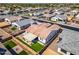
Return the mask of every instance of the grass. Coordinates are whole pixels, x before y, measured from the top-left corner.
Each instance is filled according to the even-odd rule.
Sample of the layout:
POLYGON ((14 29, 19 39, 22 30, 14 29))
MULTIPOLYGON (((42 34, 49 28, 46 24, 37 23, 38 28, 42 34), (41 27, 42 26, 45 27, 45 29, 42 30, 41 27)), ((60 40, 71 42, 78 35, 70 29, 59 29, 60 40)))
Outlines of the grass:
POLYGON ((17 29, 14 25, 11 29, 11 30, 15 31, 17 29))
POLYGON ((17 39, 26 45, 31 48, 36 52, 42 51, 41 50, 44 46, 37 42, 31 45, 31 46, 26 43, 21 39, 18 37, 16 37, 17 39))
POLYGON ((4 44, 4 46, 8 49, 10 49, 14 47, 15 46, 17 45, 12 41, 10 39, 8 42, 7 40, 4 44))
POLYGON ((31 48, 37 52, 41 51, 44 47, 44 46, 37 42, 33 44, 32 43, 31 48))
POLYGON ((20 55, 28 55, 28 53, 23 50, 23 51, 18 54, 20 55))

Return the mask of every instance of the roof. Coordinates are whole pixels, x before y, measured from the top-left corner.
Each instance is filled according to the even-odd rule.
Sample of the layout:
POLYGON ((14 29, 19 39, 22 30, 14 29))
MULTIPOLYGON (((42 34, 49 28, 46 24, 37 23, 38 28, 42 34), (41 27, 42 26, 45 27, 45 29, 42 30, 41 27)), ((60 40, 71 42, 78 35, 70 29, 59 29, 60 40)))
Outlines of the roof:
POLYGON ((56 10, 55 13, 60 14, 64 13, 64 10, 56 10))
POLYGON ((38 25, 34 24, 32 25, 28 28, 25 30, 32 33, 39 32, 45 28, 46 30, 46 26, 47 27, 51 25, 47 23, 42 23, 44 24, 36 24, 38 25))
POLYGON ((60 37, 63 39, 57 44, 58 46, 59 47, 73 54, 79 54, 79 32, 72 30, 68 29, 64 29, 60 35, 60 37))
POLYGON ((42 16, 47 17, 51 17, 55 15, 51 14, 45 14, 42 16))
POLYGON ((66 15, 55 15, 57 16, 53 16, 56 18, 66 20, 67 19, 66 15))
POLYGON ((79 21, 79 14, 77 15, 76 16, 75 18, 77 19, 74 19, 79 21))
POLYGON ((43 38, 47 38, 50 33, 55 30, 58 30, 59 28, 59 26, 57 25, 53 25, 48 28, 43 30, 39 33, 39 37, 43 38))
POLYGON ((11 21, 19 20, 23 18, 20 16, 11 16, 6 18, 9 19, 11 21))
POLYGON ((15 23, 19 25, 20 27, 24 26, 28 24, 34 23, 34 21, 30 19, 25 19, 23 20, 22 20, 14 22, 15 23))
POLYGON ((77 9, 70 11, 73 12, 77 14, 78 12, 78 10, 77 9))
POLYGON ((66 12, 67 15, 69 15, 73 16, 77 13, 73 12, 66 12))
POLYGON ((13 16, 11 15, 0 15, 0 17, 1 19, 13 16))
POLYGON ((37 36, 31 33, 28 33, 23 36, 23 37, 28 40, 31 41, 37 37, 37 36))
POLYGON ((37 25, 33 25, 26 29, 27 32, 30 32, 42 38, 46 38, 52 30, 56 30, 60 28, 56 25, 48 26, 51 24, 46 23, 48 24, 44 23, 43 24, 37 25))

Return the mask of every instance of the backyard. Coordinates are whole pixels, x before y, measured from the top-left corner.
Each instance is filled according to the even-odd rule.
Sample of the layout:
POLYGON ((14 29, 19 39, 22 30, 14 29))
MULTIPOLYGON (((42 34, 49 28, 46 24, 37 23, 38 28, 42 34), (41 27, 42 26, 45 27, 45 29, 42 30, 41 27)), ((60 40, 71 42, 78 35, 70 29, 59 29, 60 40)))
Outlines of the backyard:
POLYGON ((41 51, 44 47, 45 46, 37 42, 30 45, 28 45, 26 41, 25 43, 21 38, 17 37, 16 38, 24 44, 31 48, 36 52, 37 52, 41 51))
POLYGON ((11 30, 15 31, 17 29, 14 25, 12 28, 11 26, 11 30))
MULTIPOLYGON (((4 45, 7 49, 11 49, 16 46, 18 46, 12 41, 10 40, 6 42, 5 41, 4 45)), ((18 54, 16 55, 28 55, 28 53, 23 50, 24 51, 22 51, 18 54)))
POLYGON ((8 49, 10 49, 16 46, 16 45, 13 41, 9 40, 10 41, 6 41, 4 44, 4 46, 8 49))
POLYGON ((37 52, 41 51, 44 47, 45 46, 41 44, 37 42, 33 44, 32 43, 31 48, 37 52))

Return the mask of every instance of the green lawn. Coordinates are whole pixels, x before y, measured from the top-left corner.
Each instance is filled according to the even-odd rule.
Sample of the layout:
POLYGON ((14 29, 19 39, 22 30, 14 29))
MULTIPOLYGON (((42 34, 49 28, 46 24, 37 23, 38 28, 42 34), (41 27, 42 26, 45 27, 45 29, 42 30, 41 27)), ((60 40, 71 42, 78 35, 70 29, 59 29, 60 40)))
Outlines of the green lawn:
POLYGON ((15 46, 17 45, 12 41, 10 39, 8 42, 7 40, 4 44, 4 46, 8 49, 10 49, 14 47, 15 46))
POLYGON ((28 55, 28 53, 24 51, 23 51, 18 54, 20 55, 28 55))
POLYGON ((12 28, 11 26, 11 30, 15 31, 17 29, 14 25, 12 28))
POLYGON ((31 48, 37 52, 38 52, 44 48, 44 46, 37 42, 33 44, 32 43, 31 48))
POLYGON ((16 37, 17 39, 26 45, 34 50, 34 51, 38 52, 45 46, 42 45, 37 42, 31 45, 31 46, 26 43, 21 39, 18 37, 16 37))

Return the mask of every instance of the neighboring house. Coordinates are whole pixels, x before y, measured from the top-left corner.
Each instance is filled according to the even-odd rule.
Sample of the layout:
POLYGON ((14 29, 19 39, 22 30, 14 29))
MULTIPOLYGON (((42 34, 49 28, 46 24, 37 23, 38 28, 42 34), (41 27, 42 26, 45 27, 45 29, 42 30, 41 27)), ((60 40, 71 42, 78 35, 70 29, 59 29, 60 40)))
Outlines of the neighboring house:
POLYGON ((4 9, 3 14, 7 14, 11 11, 9 10, 5 10, 4 9))
POLYGON ((65 13, 64 10, 55 10, 55 12, 53 13, 60 15, 65 13))
POLYGON ((79 13, 77 16, 76 14, 76 19, 79 19, 79 13))
POLYGON ((51 21, 66 21, 67 20, 67 16, 65 15, 57 15, 53 17, 52 16, 51 21))
POLYGON ((28 42, 28 44, 32 44, 32 42, 36 42, 34 41, 38 39, 37 36, 31 33, 29 33, 25 32, 24 34, 23 32, 23 37, 25 42, 28 42))
POLYGON ((79 24, 79 14, 77 15, 76 16, 74 20, 73 19, 74 22, 79 24))
POLYGON ((67 7, 63 7, 59 9, 65 11, 63 12, 67 12, 71 11, 71 8, 67 7))
POLYGON ((52 19, 50 18, 56 15, 54 14, 44 14, 43 17, 44 17, 48 20, 52 19))
POLYGON ((65 54, 72 55, 76 54, 74 55, 79 55, 79 32, 74 30, 67 29, 63 29, 63 30, 59 37, 60 37, 59 40, 58 45, 57 43, 58 52, 61 52, 59 53, 63 52, 65 54))
POLYGON ((7 17, 4 19, 6 23, 7 21, 10 25, 13 21, 14 22, 21 20, 23 18, 20 16, 9 16, 11 17, 7 17))
POLYGON ((55 25, 53 25, 51 26, 50 24, 42 23, 44 24, 34 25, 33 25, 26 29, 26 32, 32 33, 37 36, 38 36, 38 40, 43 43, 44 43, 44 44, 48 42, 56 35, 57 35, 57 34, 59 30, 59 26, 55 25))
POLYGON ((44 10, 43 9, 43 14, 49 14, 50 12, 50 10, 48 9, 44 10))
POLYGON ((41 16, 43 14, 40 12, 35 12, 34 11, 33 16, 41 16))
POLYGON ((66 12, 65 14, 68 16, 73 16, 77 13, 73 12, 66 12))
POLYGON ((31 12, 27 14, 30 16, 33 16, 33 13, 31 12))
POLYGON ((24 29, 28 27, 32 24, 34 23, 34 21, 30 19, 26 19, 18 21, 12 23, 12 26, 16 26, 19 30, 24 29))
POLYGON ((78 12, 78 10, 74 9, 76 10, 69 11, 74 13, 77 14, 78 12))

